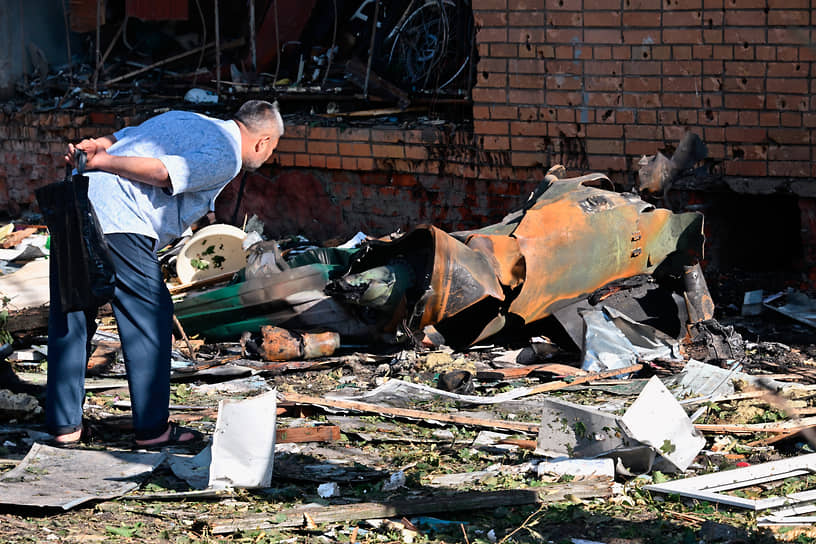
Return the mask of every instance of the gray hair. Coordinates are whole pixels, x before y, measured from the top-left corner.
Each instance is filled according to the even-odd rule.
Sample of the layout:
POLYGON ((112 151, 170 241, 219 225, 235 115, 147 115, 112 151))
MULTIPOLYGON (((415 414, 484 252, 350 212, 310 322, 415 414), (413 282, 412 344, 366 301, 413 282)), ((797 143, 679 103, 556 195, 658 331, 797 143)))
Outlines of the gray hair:
POLYGON ((244 103, 234 115, 234 119, 238 121, 248 128, 251 132, 262 132, 268 129, 270 123, 275 122, 280 137, 284 135, 284 124, 277 101, 271 103, 267 101, 259 100, 251 100, 244 103))

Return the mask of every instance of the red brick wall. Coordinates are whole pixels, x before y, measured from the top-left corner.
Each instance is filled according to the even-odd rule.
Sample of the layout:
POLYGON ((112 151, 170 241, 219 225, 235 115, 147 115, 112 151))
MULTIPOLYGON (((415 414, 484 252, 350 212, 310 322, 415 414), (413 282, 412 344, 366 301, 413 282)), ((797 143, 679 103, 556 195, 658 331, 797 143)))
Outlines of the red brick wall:
POLYGON ((511 164, 520 167, 566 162, 573 168, 616 172, 620 183, 630 182, 638 157, 677 143, 685 130, 696 131, 708 145, 710 156, 721 162, 725 175, 754 176, 813 177, 816 173, 814 146, 816 80, 812 78, 816 53, 811 26, 816 20, 816 2, 807 0, 474 0, 480 58, 476 88, 473 92, 475 134, 511 151, 511 164))
MULTIPOLYGON (((290 123, 273 164, 249 180, 239 213, 260 213, 272 233, 301 232, 315 237, 344 236, 361 229, 375 235, 429 221, 449 229, 473 227, 495 221, 520 202, 553 163, 565 164, 573 172, 604 171, 624 187, 632 186, 638 158, 673 147, 687 129, 697 132, 705 141, 719 173, 764 179, 776 177, 799 182, 771 185, 797 187, 798 194, 816 194, 811 187, 816 173, 816 115, 815 80, 816 44, 816 0, 473 0, 479 58, 473 101, 473 123, 417 123, 406 129, 396 123, 358 128, 290 123)), ((61 176, 59 157, 66 141, 109 131, 131 121, 123 116, 81 112, 0 114, 0 207, 13 215, 32 206, 32 189, 61 176)), ((235 182, 224 193, 218 208, 223 219, 231 216, 238 193, 235 182)), ((802 228, 812 228, 812 200, 801 205, 802 228)), ((814 234, 802 235, 806 254, 812 254, 814 234)))

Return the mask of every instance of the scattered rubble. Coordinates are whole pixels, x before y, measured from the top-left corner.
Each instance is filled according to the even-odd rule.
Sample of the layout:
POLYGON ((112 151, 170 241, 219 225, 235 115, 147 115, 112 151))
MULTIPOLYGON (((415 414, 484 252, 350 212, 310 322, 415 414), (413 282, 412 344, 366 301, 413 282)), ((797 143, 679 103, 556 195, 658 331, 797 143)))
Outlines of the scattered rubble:
MULTIPOLYGON (((74 450, 46 447, 40 406, 47 356, 41 329, 5 326, 0 395, 5 426, 0 428, 0 503, 40 507, 37 525, 50 525, 52 512, 71 509, 70 539, 110 534, 146 539, 163 532, 286 540, 308 535, 316 541, 513 542, 570 539, 574 542, 715 541, 726 539, 760 542, 806 532, 813 519, 812 451, 816 444, 816 343, 790 341, 778 331, 811 329, 812 298, 794 291, 759 298, 759 308, 740 313, 742 292, 729 313, 714 304, 701 268, 689 256, 701 246, 701 216, 655 209, 640 199, 587 185, 606 182, 601 175, 561 181, 553 173, 529 201, 503 221, 477 231, 450 234, 431 227, 377 240, 361 234, 343 248, 319 248, 304 240, 288 246, 259 237, 229 258, 242 264, 225 274, 171 283, 178 320, 172 367, 172 418, 213 436, 209 445, 156 454, 130 453, 127 387, 111 316, 103 311, 87 376, 85 414, 91 441, 74 450), (562 227, 541 229, 542 216, 564 221, 562 227)), ((31 300, 13 308, 18 321, 39 314, 48 284, 39 271, 47 260, 28 252, 29 265, 6 259, 0 285, 10 319, 11 301, 31 300)), ((33 525, 10 510, 0 512, 0 539, 17 542, 33 525)), ((14 253, 40 230, 20 224, 8 230, 14 253)), ((168 278, 178 278, 177 259, 163 259, 168 278)), ((186 260, 214 257, 204 249, 186 260)))

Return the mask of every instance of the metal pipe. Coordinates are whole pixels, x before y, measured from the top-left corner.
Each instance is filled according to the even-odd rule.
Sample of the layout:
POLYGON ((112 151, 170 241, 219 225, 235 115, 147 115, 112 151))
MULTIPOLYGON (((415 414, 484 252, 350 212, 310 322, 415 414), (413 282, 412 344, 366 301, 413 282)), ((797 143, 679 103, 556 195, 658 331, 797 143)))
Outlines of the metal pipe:
POLYGON ((373 58, 379 11, 379 0, 374 0, 375 4, 375 9, 373 19, 371 40, 370 42, 369 55, 367 64, 365 81, 364 86, 364 98, 368 100, 368 88, 371 69, 373 58))
POLYGON ((93 92, 96 93, 98 86, 98 74, 101 68, 100 38, 101 34, 101 6, 102 0, 97 0, 96 19, 96 28, 95 51, 95 72, 93 80, 93 92))
POLYGON ((253 73, 257 73, 257 59, 255 17, 255 0, 249 0, 249 12, 250 19, 249 23, 250 27, 250 44, 252 68, 253 73))
POLYGON ((220 55, 221 51, 220 44, 220 32, 219 9, 219 0, 214 0, 215 24, 215 35, 216 57, 216 91, 220 96, 221 80, 221 62, 220 55))

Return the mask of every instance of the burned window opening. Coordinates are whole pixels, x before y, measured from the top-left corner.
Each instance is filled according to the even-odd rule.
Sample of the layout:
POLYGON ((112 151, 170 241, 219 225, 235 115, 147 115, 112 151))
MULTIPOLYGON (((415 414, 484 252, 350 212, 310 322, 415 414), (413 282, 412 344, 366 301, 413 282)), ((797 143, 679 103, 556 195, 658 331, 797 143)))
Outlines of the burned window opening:
POLYGON ((781 270, 796 270, 803 255, 800 215, 796 197, 769 195, 707 194, 711 206, 706 211, 707 230, 711 232, 711 245, 717 245, 707 252, 722 271, 741 269, 750 272, 769 272, 781 270))
POLYGON ((475 34, 471 0, 307 0, 286 5, 265 0, 228 5, 218 0, 197 0, 177 6, 148 0, 110 0, 97 18, 95 0, 71 1, 66 23, 73 54, 67 65, 48 58, 51 68, 24 76, 17 89, 27 103, 36 98, 38 109, 69 109, 77 107, 161 104, 169 106, 185 97, 187 105, 209 107, 251 94, 277 99, 294 109, 287 112, 323 115, 331 121, 352 113, 366 118, 371 110, 380 110, 382 115, 468 121, 473 118, 469 95, 475 80, 475 34), (193 97, 186 93, 196 87, 210 92, 193 97))

